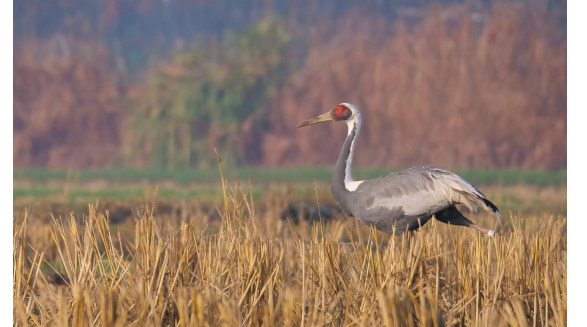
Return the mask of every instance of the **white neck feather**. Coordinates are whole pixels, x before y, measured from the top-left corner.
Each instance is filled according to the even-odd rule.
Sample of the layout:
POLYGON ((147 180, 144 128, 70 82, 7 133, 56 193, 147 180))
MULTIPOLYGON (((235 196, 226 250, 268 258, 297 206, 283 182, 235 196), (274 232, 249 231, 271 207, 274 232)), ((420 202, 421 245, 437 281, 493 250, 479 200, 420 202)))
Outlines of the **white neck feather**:
POLYGON ((352 177, 351 167, 354 154, 354 150, 356 145, 356 141, 361 127, 361 116, 359 111, 355 109, 352 105, 347 105, 353 112, 353 118, 347 121, 347 125, 348 129, 347 138, 352 132, 354 128, 355 130, 353 140, 352 138, 349 154, 345 164, 345 175, 344 184, 346 189, 350 192, 354 192, 363 181, 354 181, 352 177))

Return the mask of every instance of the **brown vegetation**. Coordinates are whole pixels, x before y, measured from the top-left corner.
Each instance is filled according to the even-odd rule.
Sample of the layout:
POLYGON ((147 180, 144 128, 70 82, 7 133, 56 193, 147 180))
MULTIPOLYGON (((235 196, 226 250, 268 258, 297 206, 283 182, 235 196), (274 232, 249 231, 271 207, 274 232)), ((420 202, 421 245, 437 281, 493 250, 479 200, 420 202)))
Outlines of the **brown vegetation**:
POLYGON ((278 67, 293 67, 292 74, 287 70, 261 69, 265 55, 255 55, 255 46, 263 36, 227 38, 239 46, 216 49, 203 56, 201 49, 214 46, 219 42, 202 43, 198 51, 186 51, 150 68, 146 78, 124 85, 114 72, 107 51, 99 45, 67 39, 70 51, 47 57, 44 41, 30 40, 15 47, 14 78, 14 162, 16 167, 99 167, 120 164, 131 166, 197 167, 213 161, 211 151, 215 146, 235 164, 278 166, 332 164, 344 136, 341 126, 322 126, 297 132, 297 123, 340 102, 353 102, 364 110, 365 121, 356 163, 365 166, 407 166, 427 163, 449 167, 566 169, 566 35, 556 12, 547 11, 538 6, 496 2, 488 8, 472 10, 469 6, 432 7, 402 19, 391 26, 388 20, 371 15, 367 20, 359 9, 348 15, 316 25, 289 24, 292 42, 285 51, 279 50, 278 67), (250 74, 244 67, 269 75, 250 74), (123 91, 123 87, 137 91, 131 95, 123 91))
POLYGON ((108 64, 109 60, 106 49, 95 44, 58 38, 48 42, 28 42, 19 44, 15 49, 14 64, 14 163, 16 168, 29 167, 67 168, 86 167, 100 167, 116 163, 121 132, 119 122, 124 113, 122 109, 123 91, 118 77, 108 64))
POLYGON ((15 325, 97 325, 112 326, 145 325, 213 326, 220 325, 277 325, 438 326, 443 325, 512 326, 547 325, 564 326, 566 322, 566 236, 564 219, 540 216, 508 218, 506 230, 499 237, 488 238, 473 230, 432 223, 413 235, 391 237, 373 232, 351 220, 315 225, 310 229, 293 227, 276 219, 273 213, 258 214, 246 193, 228 192, 219 225, 195 214, 182 221, 161 220, 154 217, 151 209, 144 210, 131 225, 134 229, 111 230, 107 215, 90 207, 89 214, 82 220, 74 218, 46 223, 20 216, 16 219, 14 234, 14 303, 15 325))
MULTIPOLYGON (((510 167, 550 169, 566 167, 566 45, 555 20, 546 13, 534 13, 523 7, 497 5, 489 12, 479 17, 463 7, 441 10, 431 9, 426 12, 422 21, 412 26, 402 23, 396 25, 391 36, 374 40, 372 35, 382 29, 375 23, 371 32, 342 33, 329 42, 311 46, 304 69, 294 75, 271 104, 273 121, 272 131, 263 135, 264 163, 275 166, 286 164, 330 164, 335 159, 346 130, 340 126, 322 126, 297 132, 293 127, 313 115, 324 112, 339 102, 352 102, 364 110, 364 126, 359 143, 358 164, 374 166, 407 166, 422 163, 454 167, 510 167)), ((351 16, 338 22, 342 30, 351 29, 362 17, 351 16)))

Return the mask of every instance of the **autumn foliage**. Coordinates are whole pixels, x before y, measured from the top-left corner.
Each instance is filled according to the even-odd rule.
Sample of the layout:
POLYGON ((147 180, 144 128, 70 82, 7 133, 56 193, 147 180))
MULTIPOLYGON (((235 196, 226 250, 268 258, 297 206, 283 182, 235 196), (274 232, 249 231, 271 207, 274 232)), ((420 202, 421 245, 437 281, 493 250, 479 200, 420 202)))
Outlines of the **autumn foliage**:
POLYGON ((120 165, 131 166, 197 167, 210 165, 214 146, 235 164, 272 166, 329 165, 335 160, 345 132, 343 127, 331 123, 296 131, 298 123, 341 102, 352 102, 364 111, 364 122, 356 162, 363 166, 405 166, 431 164, 454 168, 485 168, 566 169, 566 34, 557 12, 514 3, 498 3, 480 11, 466 6, 433 6, 392 21, 374 15, 367 20, 360 8, 336 19, 309 25, 276 19, 259 21, 242 34, 199 43, 193 48, 177 52, 149 66, 140 78, 121 78, 106 48, 92 43, 83 43, 83 51, 41 59, 35 55, 47 42, 31 39, 15 48, 14 77, 14 162, 16 167, 99 167, 120 165))
MULTIPOLYGON (((272 104, 273 132, 263 133, 264 162, 271 165, 292 164, 325 164, 334 161, 346 132, 345 126, 323 126, 297 131, 293 129, 295 123, 327 110, 339 102, 351 102, 363 109, 364 125, 359 142, 358 165, 378 165, 405 166, 424 163, 454 167, 566 168, 566 49, 558 28, 544 16, 532 16, 522 8, 496 6, 479 21, 475 21, 470 13, 462 8, 454 8, 454 16, 445 19, 442 11, 429 10, 421 22, 412 27, 402 23, 395 25, 391 35, 375 45, 368 33, 358 33, 350 38, 343 34, 327 43, 310 48, 304 69, 295 73, 272 104)), ((349 16, 348 25, 361 18, 349 16)))
POLYGON ((101 167, 114 164, 118 158, 120 135, 120 117, 124 115, 123 106, 124 93, 121 82, 114 71, 109 67, 107 50, 94 44, 77 44, 73 54, 58 39, 58 42, 28 42, 15 47, 14 66, 14 162, 16 168, 29 167, 67 168, 88 167, 101 167))

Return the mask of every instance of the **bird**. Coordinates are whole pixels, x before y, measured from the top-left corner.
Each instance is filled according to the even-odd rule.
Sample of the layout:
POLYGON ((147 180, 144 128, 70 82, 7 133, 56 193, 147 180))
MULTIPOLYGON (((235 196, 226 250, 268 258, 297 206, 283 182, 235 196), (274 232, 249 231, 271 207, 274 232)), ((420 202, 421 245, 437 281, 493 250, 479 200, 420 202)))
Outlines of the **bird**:
POLYGON ((363 223, 389 234, 398 235, 418 230, 433 217, 443 223, 474 228, 489 236, 495 236, 496 230, 483 228, 465 217, 456 206, 463 205, 476 214, 480 207, 494 215, 501 227, 502 219, 498 208, 487 197, 471 184, 456 174, 444 169, 433 166, 422 166, 414 167, 369 180, 354 180, 352 176, 352 163, 362 122, 362 114, 357 107, 349 103, 340 103, 328 111, 301 123, 298 128, 328 121, 345 122, 347 126, 347 134, 333 172, 331 182, 331 192, 338 206, 345 214, 355 217, 363 223))

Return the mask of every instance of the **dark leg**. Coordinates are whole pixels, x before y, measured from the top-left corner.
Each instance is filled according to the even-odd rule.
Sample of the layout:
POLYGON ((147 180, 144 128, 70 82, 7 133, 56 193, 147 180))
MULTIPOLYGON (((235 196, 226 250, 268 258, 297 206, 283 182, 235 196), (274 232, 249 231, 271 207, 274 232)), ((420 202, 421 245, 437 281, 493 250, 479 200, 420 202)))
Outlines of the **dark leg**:
POLYGON ((455 206, 452 206, 439 212, 435 213, 435 218, 440 221, 447 224, 454 225, 470 227, 474 228, 488 235, 489 236, 493 236, 495 233, 495 231, 483 228, 468 219, 464 216, 458 210, 455 206))
POLYGON ((406 225, 407 232, 408 231, 414 231, 418 229, 426 223, 431 217, 432 216, 423 216, 425 217, 412 218, 406 225))
POLYGON ((425 224, 432 216, 431 215, 427 216, 416 217, 412 216, 407 216, 397 221, 394 226, 396 229, 390 228, 388 232, 394 232, 394 235, 400 235, 406 232, 411 232, 415 231, 425 224))

